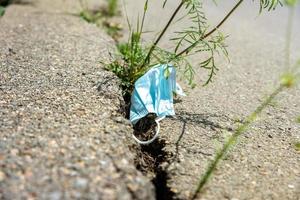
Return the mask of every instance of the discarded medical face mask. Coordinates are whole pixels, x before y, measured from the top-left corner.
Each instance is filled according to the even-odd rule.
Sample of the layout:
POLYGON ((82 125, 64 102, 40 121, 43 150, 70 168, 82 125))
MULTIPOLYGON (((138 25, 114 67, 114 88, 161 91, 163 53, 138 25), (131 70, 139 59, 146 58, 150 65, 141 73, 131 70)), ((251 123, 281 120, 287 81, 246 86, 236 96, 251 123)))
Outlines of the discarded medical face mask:
POLYGON ((176 82, 176 71, 174 67, 166 64, 161 64, 153 67, 145 74, 141 77, 135 82, 135 87, 131 99, 130 117, 130 121, 135 124, 142 118, 146 116, 150 113, 153 113, 157 115, 156 121, 157 125, 156 133, 153 138, 147 141, 141 141, 133 135, 134 139, 141 144, 149 144, 155 140, 158 136, 160 127, 158 122, 167 116, 171 116, 175 114, 173 103, 173 92, 179 95, 185 96, 180 86, 176 82))

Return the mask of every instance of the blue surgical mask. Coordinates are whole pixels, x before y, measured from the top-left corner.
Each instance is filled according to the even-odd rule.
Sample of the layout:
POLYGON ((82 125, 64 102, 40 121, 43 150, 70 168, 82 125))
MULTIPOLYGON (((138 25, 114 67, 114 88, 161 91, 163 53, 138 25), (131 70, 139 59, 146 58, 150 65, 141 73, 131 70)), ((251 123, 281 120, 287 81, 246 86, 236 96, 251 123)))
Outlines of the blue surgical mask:
POLYGON ((157 132, 154 137, 150 140, 145 142, 139 141, 135 136, 134 139, 141 144, 148 144, 155 140, 158 135, 159 129, 159 121, 167 116, 171 116, 175 115, 173 103, 173 92, 181 95, 185 96, 180 86, 176 82, 176 71, 174 67, 166 64, 161 64, 153 67, 146 73, 135 82, 135 87, 131 99, 130 117, 130 121, 135 124, 142 118, 149 114, 149 113, 153 113, 157 115, 156 121, 157 125, 157 132))

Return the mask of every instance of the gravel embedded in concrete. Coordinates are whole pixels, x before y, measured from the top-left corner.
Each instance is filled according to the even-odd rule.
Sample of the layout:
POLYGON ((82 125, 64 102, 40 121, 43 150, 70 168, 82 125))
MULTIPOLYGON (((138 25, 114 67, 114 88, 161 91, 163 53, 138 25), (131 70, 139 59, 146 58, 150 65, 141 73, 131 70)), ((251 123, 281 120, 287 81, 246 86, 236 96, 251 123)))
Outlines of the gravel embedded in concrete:
POLYGON ((4 16, 0 20, 0 160, 0 199, 148 199, 154 199, 154 190, 150 181, 134 168, 134 153, 128 147, 133 144, 131 137, 132 130, 129 122, 121 117, 119 111, 122 105, 121 93, 118 87, 118 80, 110 73, 104 70, 100 62, 109 59, 108 51, 113 49, 113 41, 95 26, 88 24, 76 16, 51 12, 51 4, 60 5, 61 9, 65 9, 63 1, 49 1, 43 0, 24 5, 12 5, 8 7, 4 16), (48 7, 47 13, 43 7, 48 7))

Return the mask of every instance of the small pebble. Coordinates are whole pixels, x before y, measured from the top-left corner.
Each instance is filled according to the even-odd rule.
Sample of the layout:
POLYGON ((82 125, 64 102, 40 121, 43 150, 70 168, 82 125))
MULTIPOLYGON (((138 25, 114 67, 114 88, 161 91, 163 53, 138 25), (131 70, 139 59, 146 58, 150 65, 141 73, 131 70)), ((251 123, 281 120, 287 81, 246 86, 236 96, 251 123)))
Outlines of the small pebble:
POLYGON ((88 184, 88 180, 83 178, 77 178, 77 180, 75 182, 75 186, 76 188, 85 189, 86 188, 88 184))
POLYGON ((296 187, 294 185, 290 184, 287 186, 291 189, 294 189, 296 187))

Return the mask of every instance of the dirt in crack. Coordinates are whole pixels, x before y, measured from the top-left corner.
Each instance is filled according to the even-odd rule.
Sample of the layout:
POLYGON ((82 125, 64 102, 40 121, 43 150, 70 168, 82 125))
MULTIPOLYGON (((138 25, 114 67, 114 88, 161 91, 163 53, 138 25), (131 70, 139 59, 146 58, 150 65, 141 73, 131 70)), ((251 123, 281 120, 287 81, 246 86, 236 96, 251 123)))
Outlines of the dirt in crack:
POLYGON ((168 174, 165 169, 163 169, 161 165, 163 162, 167 162, 167 159, 168 155, 163 149, 165 145, 165 141, 163 140, 157 140, 152 143, 153 144, 141 146, 140 153, 139 151, 138 156, 136 160, 136 165, 137 169, 141 171, 145 174, 149 174, 153 176, 152 183, 154 184, 156 191, 156 199, 159 200, 171 200, 176 199, 175 197, 175 193, 171 191, 171 187, 170 189, 167 184, 168 180, 169 179, 168 174))
MULTIPOLYGON (((148 176, 152 177, 152 183, 154 184, 156 191, 156 200, 172 200, 177 199, 174 192, 172 192, 170 186, 169 188, 167 184, 169 177, 167 171, 163 168, 161 164, 169 161, 170 155, 166 152, 164 150, 165 145, 165 141, 157 139, 149 145, 141 145, 139 149, 137 149, 137 155, 135 160, 136 168, 144 174, 148 176)), ((141 120, 141 122, 134 127, 135 131, 135 135, 141 139, 145 140, 151 137, 152 133, 155 128, 155 123, 152 116, 149 116, 145 119, 141 120)))

